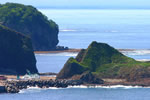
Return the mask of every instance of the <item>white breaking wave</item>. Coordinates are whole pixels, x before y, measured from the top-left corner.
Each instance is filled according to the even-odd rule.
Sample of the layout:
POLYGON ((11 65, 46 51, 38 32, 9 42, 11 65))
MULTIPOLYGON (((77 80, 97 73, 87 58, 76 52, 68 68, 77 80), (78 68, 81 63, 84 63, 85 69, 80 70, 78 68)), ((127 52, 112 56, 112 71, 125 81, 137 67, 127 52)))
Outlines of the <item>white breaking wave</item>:
POLYGON ((52 90, 59 89, 68 89, 66 88, 61 88, 53 87, 45 88, 33 87, 28 87, 27 89, 23 89, 18 92, 21 93, 28 93, 41 92, 43 90, 47 90, 54 89, 52 90))
POLYGON ((150 61, 150 59, 135 59, 138 61, 144 61, 142 62, 150 61))
POLYGON ((33 87, 29 87, 26 89, 20 90, 19 94, 20 93, 28 93, 41 92, 41 90, 45 90, 58 89, 69 89, 74 88, 79 89, 77 88, 84 89, 91 88, 95 88, 110 89, 128 89, 143 88, 150 88, 150 87, 135 86, 131 86, 119 85, 105 86, 101 86, 99 85, 91 86, 80 85, 76 86, 69 86, 66 88, 61 88, 53 87, 45 88, 33 87))
POLYGON ((41 90, 45 90, 44 89, 37 87, 29 87, 26 89, 19 90, 21 91, 18 93, 29 93, 40 92, 41 90))
POLYGON ((128 55, 134 55, 132 56, 139 55, 150 55, 150 50, 124 50, 126 51, 121 51, 123 54, 128 55))

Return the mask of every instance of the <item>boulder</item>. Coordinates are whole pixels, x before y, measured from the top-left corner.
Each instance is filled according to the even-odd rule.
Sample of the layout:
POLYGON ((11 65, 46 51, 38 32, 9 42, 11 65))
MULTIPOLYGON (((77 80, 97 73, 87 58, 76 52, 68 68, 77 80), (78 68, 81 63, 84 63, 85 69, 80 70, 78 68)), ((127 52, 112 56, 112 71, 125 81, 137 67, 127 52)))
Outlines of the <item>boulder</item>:
POLYGON ((93 84, 103 84, 105 82, 103 80, 99 78, 95 75, 90 72, 85 72, 80 76, 80 80, 84 82, 84 83, 93 84))

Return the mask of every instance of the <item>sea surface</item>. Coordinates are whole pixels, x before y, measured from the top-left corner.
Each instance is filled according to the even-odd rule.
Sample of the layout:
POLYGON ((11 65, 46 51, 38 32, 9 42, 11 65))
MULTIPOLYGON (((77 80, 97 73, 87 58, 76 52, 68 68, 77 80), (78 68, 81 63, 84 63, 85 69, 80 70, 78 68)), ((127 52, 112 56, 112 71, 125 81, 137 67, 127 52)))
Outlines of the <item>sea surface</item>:
POLYGON ((70 48, 87 48, 88 45, 93 41, 95 41, 107 43, 112 46, 116 48, 125 48, 130 49, 128 48, 135 49, 150 49, 150 42, 149 38, 150 38, 150 10, 109 10, 103 9, 105 10, 99 9, 70 9, 72 10, 64 9, 38 9, 42 12, 50 19, 54 20, 59 26, 60 31, 59 36, 59 45, 64 46, 66 46, 70 48))
MULTIPOLYGON (((59 36, 59 45, 64 46, 71 48, 86 48, 93 41, 104 42, 116 48, 127 49, 137 49, 133 51, 124 51, 123 54, 138 60, 150 60, 150 10, 116 10, 84 9, 69 9, 71 10, 65 9, 38 9, 42 12, 50 19, 54 20, 59 26, 60 31, 59 36)), ((0 100, 150 100, 150 88, 132 87, 128 86, 128 87, 121 86, 105 87, 87 87, 82 86, 78 87, 72 87, 64 89, 60 88, 61 89, 53 88, 45 89, 33 88, 33 87, 25 90, 21 90, 19 94, 0 94, 0 100)), ((54 72, 58 73, 61 69, 69 57, 75 57, 78 53, 69 53, 65 52, 65 53, 41 54, 36 54, 37 65, 39 72, 54 72)))
POLYGON ((1 100, 149 100, 150 98, 150 88, 143 88, 137 87, 133 88, 131 87, 117 86, 109 88, 108 87, 104 87, 90 88, 84 87, 80 86, 82 87, 71 88, 61 89, 51 88, 47 89, 31 88, 30 88, 26 90, 22 90, 20 93, 16 94, 1 94, 0 96, 1 100))

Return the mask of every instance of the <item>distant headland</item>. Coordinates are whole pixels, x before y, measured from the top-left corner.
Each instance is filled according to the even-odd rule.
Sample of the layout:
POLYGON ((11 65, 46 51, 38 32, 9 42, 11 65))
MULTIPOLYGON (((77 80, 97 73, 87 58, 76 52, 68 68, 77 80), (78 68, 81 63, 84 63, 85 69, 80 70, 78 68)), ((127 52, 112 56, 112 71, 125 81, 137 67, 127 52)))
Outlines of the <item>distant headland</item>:
POLYGON ((58 37, 59 28, 57 24, 52 20, 49 19, 34 7, 32 6, 27 6, 22 4, 14 3, 7 3, 5 4, 0 4, 0 24, 5 25, 3 26, 9 27, 9 28, 18 32, 20 32, 30 37, 31 37, 32 45, 33 45, 33 49, 37 51, 44 51, 55 50, 58 43, 59 42, 58 37))

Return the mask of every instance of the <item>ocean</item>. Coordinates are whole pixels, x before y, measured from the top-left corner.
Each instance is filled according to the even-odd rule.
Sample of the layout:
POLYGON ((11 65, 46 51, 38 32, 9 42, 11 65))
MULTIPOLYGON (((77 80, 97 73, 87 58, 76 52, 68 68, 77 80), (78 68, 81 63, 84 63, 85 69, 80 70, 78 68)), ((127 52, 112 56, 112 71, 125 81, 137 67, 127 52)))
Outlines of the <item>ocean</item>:
MULTIPOLYGON (((133 51, 127 51, 123 52, 123 54, 138 60, 150 60, 150 39, 149 41, 150 35, 150 10, 116 10, 84 9, 38 9, 43 13, 50 19, 54 20, 59 26, 60 31, 59 36, 59 46, 65 46, 71 48, 86 48, 93 41, 103 42, 108 44, 118 49, 136 49, 133 51)), ((121 86, 107 87, 87 87, 82 86, 78 87, 72 87, 64 89, 60 88, 61 89, 53 88, 46 89, 32 88, 34 87, 24 90, 20 91, 20 93, 16 94, 0 94, 0 98, 3 100, 150 100, 150 88, 132 87, 128 86, 128 87, 121 86)), ((61 69, 69 57, 75 57, 78 53, 69 53, 64 53, 42 54, 36 54, 37 65, 39 72, 54 72, 58 73, 61 69)))
POLYGON ((90 88, 82 87, 71 88, 61 89, 54 89, 56 88, 46 89, 30 88, 26 90, 22 90, 20 93, 16 94, 1 94, 0 96, 1 100, 149 100, 150 98, 150 88, 142 88, 134 87, 136 88, 129 87, 125 87, 121 86, 119 87, 118 86, 109 88, 105 87, 90 88))
POLYGON ((150 43, 149 39, 150 35, 150 10, 111 10, 91 9, 70 9, 72 10, 64 9, 40 9, 40 11, 44 13, 46 15, 51 19, 55 21, 59 26, 60 30, 59 37, 59 45, 66 46, 70 48, 87 48, 88 45, 93 41, 104 42, 116 48, 125 48, 130 49, 128 48, 135 49, 149 49, 150 47, 150 43))

